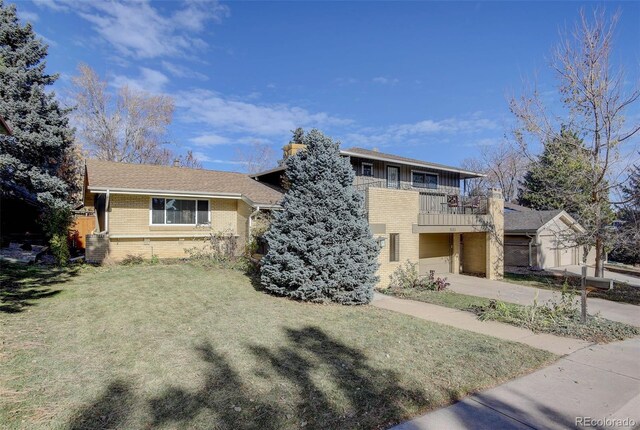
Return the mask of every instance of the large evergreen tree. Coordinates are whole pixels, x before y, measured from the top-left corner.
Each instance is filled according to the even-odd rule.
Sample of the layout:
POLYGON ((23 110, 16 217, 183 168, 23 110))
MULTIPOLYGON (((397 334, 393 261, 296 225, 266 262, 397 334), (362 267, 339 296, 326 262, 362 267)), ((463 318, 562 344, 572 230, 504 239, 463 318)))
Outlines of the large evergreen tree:
POLYGON ((543 152, 532 162, 524 176, 518 198, 519 204, 539 210, 563 209, 572 214, 580 214, 588 203, 590 199, 590 189, 589 180, 591 167, 587 160, 587 155, 582 143, 576 134, 570 131, 563 129, 558 137, 555 137, 544 145, 543 152))
MULTIPOLYGON (((595 245, 595 235, 613 221, 613 212, 608 198, 594 202, 592 198, 593 186, 591 181, 595 174, 593 165, 589 160, 590 154, 583 141, 575 132, 563 128, 558 135, 544 144, 543 152, 530 164, 521 184, 518 201, 522 205, 538 210, 544 210, 563 209, 572 215, 586 230, 578 239, 578 243, 585 245, 588 249, 595 245)), ((566 240, 569 245, 573 246, 575 238, 570 235, 559 240, 566 240)), ((608 241, 605 245, 607 250, 613 246, 613 241, 608 241)))
POLYGON ((68 207, 68 200, 71 184, 63 176, 62 170, 68 167, 68 159, 71 153, 72 131, 68 125, 67 110, 62 108, 57 101, 53 92, 47 92, 46 88, 54 83, 59 76, 45 73, 47 46, 37 37, 30 24, 22 26, 17 18, 15 5, 6 5, 0 0, 0 57, 2 66, 0 70, 0 113, 10 125, 15 138, 0 137, 0 177, 2 192, 5 197, 9 194, 19 198, 32 199, 38 202, 43 210, 63 210, 68 207))
POLYGON ((276 215, 265 237, 270 248, 262 263, 261 282, 266 289, 276 294, 306 301, 319 302, 331 301, 349 305, 367 303, 371 301, 376 282, 377 258, 379 247, 372 235, 365 217, 364 196, 353 187, 354 173, 348 160, 340 155, 339 144, 316 130, 312 130, 301 139, 307 148, 286 160, 286 176, 290 187, 284 196, 283 211, 276 215))

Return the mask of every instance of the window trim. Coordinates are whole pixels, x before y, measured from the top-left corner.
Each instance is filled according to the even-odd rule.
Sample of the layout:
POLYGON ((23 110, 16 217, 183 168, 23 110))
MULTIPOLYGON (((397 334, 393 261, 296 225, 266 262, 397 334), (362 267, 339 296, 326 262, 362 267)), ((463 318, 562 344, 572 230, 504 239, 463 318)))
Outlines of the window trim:
POLYGON ((374 172, 374 164, 370 162, 362 162, 361 165, 361 175, 364 177, 375 177, 374 172), (371 175, 365 175, 364 173, 364 169, 365 165, 371 167, 371 175))
POLYGON ((400 260, 400 234, 398 233, 389 233, 389 262, 399 262, 400 260), (394 239, 393 241, 394 236, 396 239, 395 249, 396 253, 392 252, 393 250, 393 245, 394 239), (397 256, 395 255, 393 254, 397 254, 397 256))
POLYGON ((159 196, 150 196, 149 201, 149 226, 157 227, 186 226, 196 227, 199 226, 207 226, 211 224, 211 200, 207 199, 191 198, 159 196), (166 199, 182 200, 186 200, 195 201, 195 223, 187 224, 166 224, 166 199), (165 205, 163 223, 153 223, 153 199, 161 199, 165 200, 165 205), (198 223, 198 201, 207 201, 207 223, 198 223))
POLYGON ((412 169, 411 172, 411 186, 415 188, 424 189, 438 189, 440 184, 439 178, 439 174, 434 172, 429 172, 420 170, 416 170, 412 169), (435 187, 428 187, 418 186, 414 185, 414 181, 413 177, 414 173, 415 173, 434 176, 436 177, 436 182, 435 187))

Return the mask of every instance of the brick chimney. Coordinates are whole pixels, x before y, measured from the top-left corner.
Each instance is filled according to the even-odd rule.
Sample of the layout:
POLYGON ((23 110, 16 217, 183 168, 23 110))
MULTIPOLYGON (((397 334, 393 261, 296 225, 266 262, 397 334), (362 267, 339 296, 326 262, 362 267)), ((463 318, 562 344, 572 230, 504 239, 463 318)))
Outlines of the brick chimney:
POLYGON ((285 160, 289 157, 295 155, 297 152, 306 148, 306 145, 302 141, 304 134, 303 128, 297 128, 293 133, 293 138, 288 144, 283 147, 283 159, 285 160))

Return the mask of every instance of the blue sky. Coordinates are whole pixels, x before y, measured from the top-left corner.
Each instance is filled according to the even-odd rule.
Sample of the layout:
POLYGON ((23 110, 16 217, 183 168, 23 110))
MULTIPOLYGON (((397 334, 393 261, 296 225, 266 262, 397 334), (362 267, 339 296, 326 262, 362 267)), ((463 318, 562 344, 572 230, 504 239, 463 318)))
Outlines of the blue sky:
MULTIPOLYGON (((31 21, 37 33, 49 43, 48 71, 62 73, 55 90, 63 95, 79 62, 85 62, 110 82, 112 88, 125 83, 148 91, 173 95, 177 108, 169 133, 174 150, 182 153, 191 148, 209 169, 242 170, 236 159, 237 150, 254 141, 269 143, 277 152, 290 139, 290 129, 316 127, 343 142, 343 147, 360 146, 455 166, 501 140, 514 121, 506 106, 509 94, 520 94, 524 79, 536 77, 540 89, 551 97, 556 84, 548 67, 549 54, 559 40, 559 31, 574 24, 581 6, 590 10, 600 3, 560 2, 226 2, 83 2, 75 0, 18 1, 20 18, 31 21)), ((606 2, 608 11, 620 8, 622 15, 617 31, 614 61, 625 65, 630 83, 640 79, 640 4, 636 2, 606 2)))

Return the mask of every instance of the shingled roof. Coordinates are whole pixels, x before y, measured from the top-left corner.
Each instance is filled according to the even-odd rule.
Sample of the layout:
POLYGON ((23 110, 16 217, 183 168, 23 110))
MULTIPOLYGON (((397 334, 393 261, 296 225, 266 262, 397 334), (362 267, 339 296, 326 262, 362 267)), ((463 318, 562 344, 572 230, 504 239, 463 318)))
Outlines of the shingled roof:
POLYGON ((279 203, 283 196, 282 192, 268 185, 257 181, 242 173, 157 165, 131 164, 89 159, 86 162, 87 184, 89 191, 104 191, 108 189, 115 192, 130 191, 154 193, 160 194, 169 192, 178 193, 192 193, 206 195, 233 195, 249 199, 252 203, 274 205, 279 203))
POLYGON ((506 233, 523 232, 535 232, 558 215, 565 211, 558 209, 560 210, 534 211, 524 211, 520 212, 516 211, 505 211, 504 216, 504 229, 506 233))

